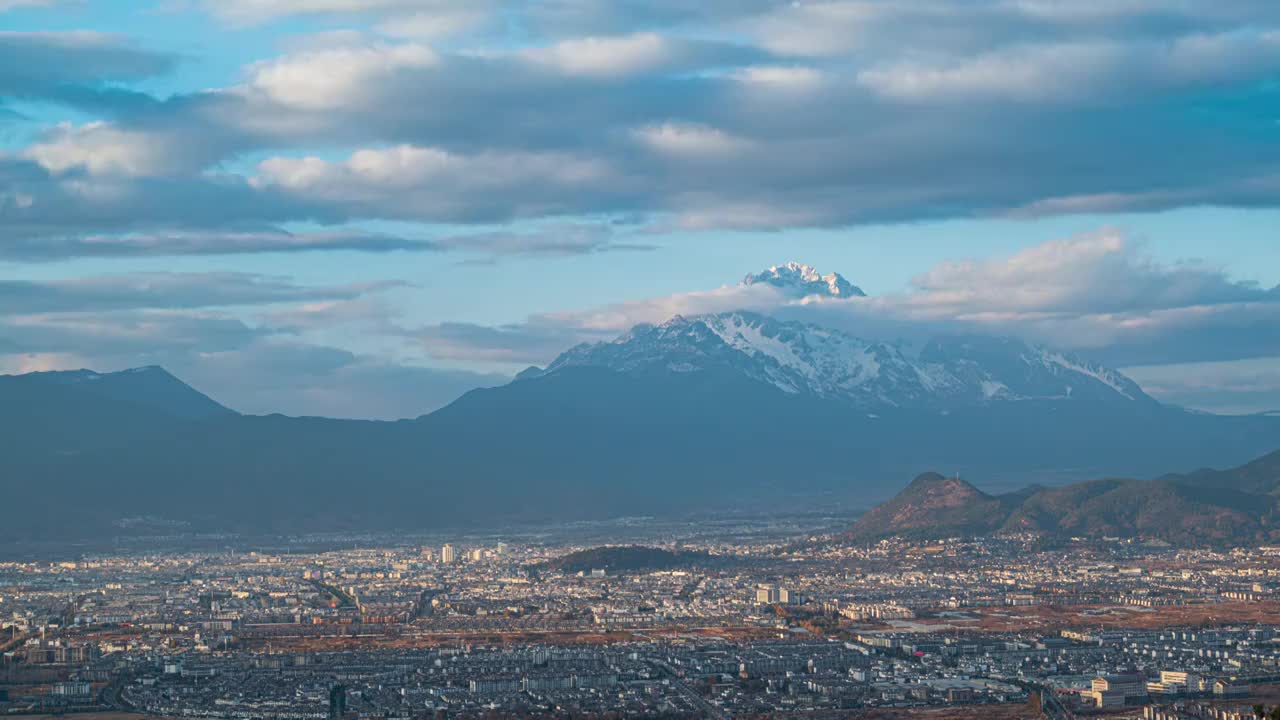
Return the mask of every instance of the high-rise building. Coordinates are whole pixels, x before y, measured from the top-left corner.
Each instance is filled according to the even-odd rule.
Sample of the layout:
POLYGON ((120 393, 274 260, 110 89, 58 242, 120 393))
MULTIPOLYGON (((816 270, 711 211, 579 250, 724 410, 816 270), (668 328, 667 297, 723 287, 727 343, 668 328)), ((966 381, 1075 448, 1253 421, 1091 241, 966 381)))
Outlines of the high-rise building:
POLYGON ((441 562, 446 564, 453 563, 456 558, 456 552, 454 547, 450 544, 445 544, 442 549, 441 554, 441 562))
POLYGON ((337 684, 331 688, 329 698, 329 711, 328 716, 330 720, 339 720, 345 716, 346 712, 346 694, 345 685, 337 684))
POLYGON ((780 590, 775 586, 765 585, 757 586, 756 593, 756 603, 761 605, 768 604, 777 604, 780 600, 780 590))

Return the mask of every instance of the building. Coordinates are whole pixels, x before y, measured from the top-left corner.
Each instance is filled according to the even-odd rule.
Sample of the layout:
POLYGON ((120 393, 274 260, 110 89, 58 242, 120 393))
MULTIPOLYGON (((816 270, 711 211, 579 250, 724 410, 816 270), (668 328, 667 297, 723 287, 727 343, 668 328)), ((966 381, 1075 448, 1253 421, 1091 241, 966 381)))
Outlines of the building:
POLYGON ((346 715, 346 690, 344 685, 340 684, 336 684, 331 689, 329 695, 329 707, 328 716, 330 720, 338 720, 346 715))
POLYGON ((1087 695, 1100 708, 1118 707, 1145 702, 1148 695, 1147 681, 1144 675, 1137 674, 1099 676, 1092 681, 1091 690, 1087 695))
POLYGON ((456 557, 456 551, 453 545, 449 544, 445 544, 441 551, 441 562, 447 564, 455 563, 456 557))
POLYGON ((59 682, 54 684, 53 691, 53 695, 62 698, 69 698, 83 699, 92 696, 91 684, 87 682, 72 682, 59 682))
POLYGON ((755 601, 757 605, 767 605, 780 604, 784 605, 803 604, 804 598, 798 593, 779 586, 769 585, 761 585, 756 588, 755 601))
POLYGON ((1149 693, 1163 695, 1176 695, 1203 692, 1208 688, 1198 675, 1182 671, 1162 671, 1160 681, 1152 681, 1147 684, 1149 693))
POLYGON ((1232 679, 1227 679, 1223 678, 1214 681, 1212 687, 1212 691, 1215 696, 1224 697, 1246 697, 1250 691, 1249 685, 1238 684, 1232 679))

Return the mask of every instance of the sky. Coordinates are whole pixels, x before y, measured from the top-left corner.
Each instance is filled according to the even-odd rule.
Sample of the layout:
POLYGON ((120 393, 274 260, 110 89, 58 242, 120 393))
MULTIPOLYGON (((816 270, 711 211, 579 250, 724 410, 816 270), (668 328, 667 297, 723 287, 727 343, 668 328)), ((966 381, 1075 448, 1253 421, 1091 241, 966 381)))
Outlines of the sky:
POLYGON ((471 388, 496 385, 580 342, 607 341, 637 323, 742 307, 905 342, 948 331, 1011 335, 1120 367, 1160 400, 1212 412, 1243 413, 1280 409, 1280 5, 1269 0, 827 0, 454 0, 0 0, 0 373, 159 365, 241 412, 381 418, 413 417, 442 406, 471 388), (869 297, 813 303, 738 284, 743 275, 792 260, 844 275, 869 297))

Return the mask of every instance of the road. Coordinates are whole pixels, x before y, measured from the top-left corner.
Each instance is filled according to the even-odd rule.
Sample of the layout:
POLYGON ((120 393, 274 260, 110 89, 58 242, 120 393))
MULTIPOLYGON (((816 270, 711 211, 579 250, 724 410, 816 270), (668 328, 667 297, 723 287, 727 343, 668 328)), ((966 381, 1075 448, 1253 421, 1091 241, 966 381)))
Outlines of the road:
POLYGON ((1052 688, 1029 681, 1013 681, 1018 685, 1029 692, 1039 692, 1041 697, 1041 705, 1043 713, 1048 720, 1076 720, 1076 716, 1064 705, 1052 688))
POLYGON ((709 700, 704 696, 697 692, 682 678, 678 674, 674 668, 664 661, 655 659, 648 659, 647 662, 663 670, 669 677, 672 683, 689 701, 702 710, 707 716, 716 720, 732 720, 731 716, 725 710, 709 700))

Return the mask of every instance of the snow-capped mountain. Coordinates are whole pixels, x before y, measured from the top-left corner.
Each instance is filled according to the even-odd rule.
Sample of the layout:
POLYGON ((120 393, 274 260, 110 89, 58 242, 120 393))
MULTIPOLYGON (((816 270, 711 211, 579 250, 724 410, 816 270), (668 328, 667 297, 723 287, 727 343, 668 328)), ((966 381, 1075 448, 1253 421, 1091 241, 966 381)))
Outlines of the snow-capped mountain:
POLYGON ((746 275, 742 282, 743 285, 767 284, 778 288, 790 295, 801 298, 816 295, 841 298, 856 297, 865 297, 865 293, 836 272, 825 275, 820 274, 814 267, 793 261, 779 266, 773 266, 761 272, 746 275))
POLYGON ((846 402, 868 410, 895 408, 936 409, 1034 400, 1135 402, 1154 403, 1136 383, 1119 373, 1074 356, 1032 346, 1017 340, 971 336, 934 338, 917 353, 897 344, 862 339, 839 331, 810 324, 780 320, 750 312, 731 312, 691 318, 678 316, 660 325, 639 325, 612 342, 580 345, 561 355, 539 375, 552 374, 569 367, 598 366, 633 375, 730 371, 788 392, 846 402))

